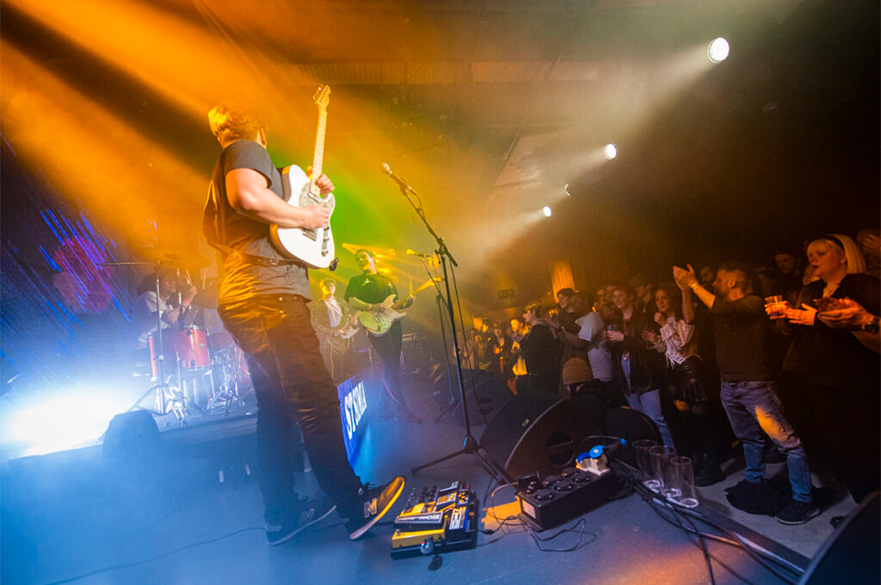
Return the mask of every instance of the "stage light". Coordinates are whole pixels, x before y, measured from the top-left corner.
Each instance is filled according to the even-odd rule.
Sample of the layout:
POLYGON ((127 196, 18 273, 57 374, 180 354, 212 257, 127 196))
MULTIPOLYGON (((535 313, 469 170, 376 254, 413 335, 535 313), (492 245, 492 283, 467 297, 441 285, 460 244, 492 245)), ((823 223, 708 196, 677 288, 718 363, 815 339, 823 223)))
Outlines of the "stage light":
POLYGON ((615 143, 610 143, 605 145, 603 149, 603 153, 606 159, 609 160, 616 158, 617 154, 617 149, 615 143))
POLYGON ((549 206, 545 206, 542 211, 545 217, 549 217, 552 215, 552 211, 550 207, 549 206))
POLYGON ((125 411, 131 400, 127 393, 120 394, 118 387, 78 386, 52 393, 24 408, 18 409, 13 413, 5 413, 8 417, 4 417, 3 444, 13 444, 22 451, 21 456, 39 455, 76 448, 91 444, 96 444, 113 416, 125 411))
POLYGON ((707 55, 710 61, 714 63, 719 63, 723 61, 728 57, 730 49, 729 45, 726 39, 720 37, 713 40, 709 45, 707 51, 707 55))

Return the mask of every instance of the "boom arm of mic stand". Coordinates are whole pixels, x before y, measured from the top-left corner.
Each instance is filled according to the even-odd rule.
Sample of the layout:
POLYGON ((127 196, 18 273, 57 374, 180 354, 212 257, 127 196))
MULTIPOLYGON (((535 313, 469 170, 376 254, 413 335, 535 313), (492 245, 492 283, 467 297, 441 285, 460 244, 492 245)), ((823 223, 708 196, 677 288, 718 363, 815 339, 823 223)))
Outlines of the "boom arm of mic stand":
POLYGON ((435 231, 426 218, 421 204, 421 200, 417 192, 413 188, 409 186, 400 185, 400 189, 402 193, 414 209, 426 227, 429 232, 436 240, 438 247, 438 255, 443 254, 447 256, 454 267, 458 267, 458 263, 449 251, 443 239, 435 231), (418 203, 411 198, 411 195, 416 197, 420 202, 418 203))

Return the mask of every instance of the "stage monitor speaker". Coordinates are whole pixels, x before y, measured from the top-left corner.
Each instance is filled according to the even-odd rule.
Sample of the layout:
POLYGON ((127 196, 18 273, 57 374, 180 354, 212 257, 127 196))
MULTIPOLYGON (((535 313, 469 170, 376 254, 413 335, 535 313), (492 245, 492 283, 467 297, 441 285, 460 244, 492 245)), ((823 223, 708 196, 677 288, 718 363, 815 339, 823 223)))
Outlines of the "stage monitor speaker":
POLYGON ((516 396, 501 407, 490 421, 480 440, 480 445, 493 460, 502 468, 509 479, 538 472, 542 477, 560 473, 563 469, 573 466, 581 444, 585 437, 600 433, 601 429, 595 428, 581 413, 570 400, 546 393, 534 392, 516 396))
POLYGON ((150 459, 157 454, 160 444, 160 438, 157 425, 152 415, 144 410, 134 410, 114 416, 110 422, 104 436, 102 450, 102 458, 107 462, 119 463, 142 462, 150 459))
POLYGON ((881 548, 881 527, 879 499, 879 492, 874 492, 867 497, 824 543, 799 581, 799 585, 819 585, 833 583, 852 585, 877 585, 881 580, 881 566, 879 566, 878 553, 881 548))
POLYGON ((663 444, 663 440, 656 423, 644 413, 629 407, 614 407, 605 412, 605 434, 616 437, 624 438, 629 444, 641 439, 653 439, 658 445, 663 444))

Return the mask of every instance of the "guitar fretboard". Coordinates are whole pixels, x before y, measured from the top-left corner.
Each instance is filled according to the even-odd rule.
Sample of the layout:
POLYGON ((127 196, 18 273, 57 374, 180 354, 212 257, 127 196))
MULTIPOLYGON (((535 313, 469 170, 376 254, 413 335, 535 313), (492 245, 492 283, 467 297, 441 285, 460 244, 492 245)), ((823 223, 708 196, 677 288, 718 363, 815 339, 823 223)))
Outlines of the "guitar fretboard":
POLYGON ((327 116, 325 107, 319 107, 319 114, 316 135, 316 141, 313 159, 311 176, 310 180, 311 184, 310 190, 313 195, 319 196, 319 191, 316 187, 315 182, 322 172, 323 156, 325 141, 326 120, 327 116))

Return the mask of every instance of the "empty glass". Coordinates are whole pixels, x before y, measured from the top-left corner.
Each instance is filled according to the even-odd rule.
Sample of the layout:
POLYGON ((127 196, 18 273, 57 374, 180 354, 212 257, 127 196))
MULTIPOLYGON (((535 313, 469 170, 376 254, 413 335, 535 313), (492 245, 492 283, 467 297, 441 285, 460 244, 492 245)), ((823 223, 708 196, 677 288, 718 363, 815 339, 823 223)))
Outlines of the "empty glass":
POLYGON ((642 473, 643 480, 643 484, 651 489, 656 490, 660 487, 660 482, 653 476, 650 457, 649 453, 649 449, 657 445, 656 441, 649 439, 643 439, 632 442, 635 452, 638 467, 642 473))
POLYGON ((692 508, 697 507, 699 503, 696 496, 693 468, 691 458, 679 456, 670 457, 669 466, 672 472, 673 489, 676 493, 676 496, 667 496, 672 498, 674 502, 684 507, 692 508))
POLYGON ((668 496, 665 492, 665 486, 672 490, 672 477, 670 474, 669 462, 670 458, 676 456, 676 452, 673 447, 660 445, 649 448, 649 450, 652 472, 652 479, 659 481, 657 490, 661 495, 668 496))

